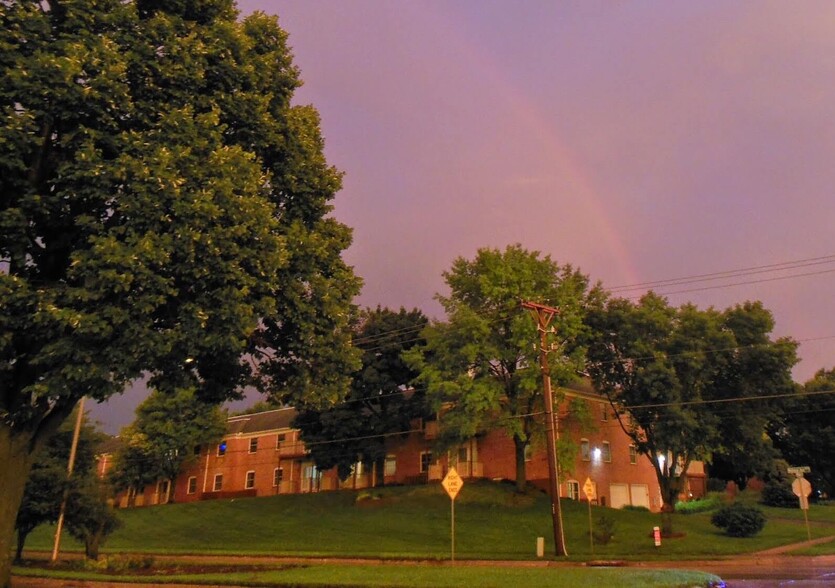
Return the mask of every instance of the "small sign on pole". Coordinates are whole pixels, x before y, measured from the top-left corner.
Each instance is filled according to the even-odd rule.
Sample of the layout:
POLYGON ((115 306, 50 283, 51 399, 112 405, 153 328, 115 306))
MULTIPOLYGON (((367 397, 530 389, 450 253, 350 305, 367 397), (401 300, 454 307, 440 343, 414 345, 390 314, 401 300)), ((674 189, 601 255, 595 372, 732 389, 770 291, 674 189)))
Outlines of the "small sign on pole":
POLYGON ((800 507, 803 511, 806 524, 808 540, 811 540, 811 536, 808 518, 808 511, 809 507, 808 502, 808 497, 811 493, 812 490, 810 482, 803 477, 803 472, 792 482, 792 491, 797 497, 798 495, 800 507))
POLYGON ((596 497, 596 489, 595 485, 591 479, 588 476, 583 486, 584 493, 587 498, 588 505, 589 525, 589 536, 591 553, 594 554, 594 544, 593 531, 592 516, 591 503, 596 497))
POLYGON ((463 485, 463 480, 457 472, 455 468, 451 467, 441 483, 451 500, 451 561, 455 562, 455 512, 454 508, 455 500, 463 485))

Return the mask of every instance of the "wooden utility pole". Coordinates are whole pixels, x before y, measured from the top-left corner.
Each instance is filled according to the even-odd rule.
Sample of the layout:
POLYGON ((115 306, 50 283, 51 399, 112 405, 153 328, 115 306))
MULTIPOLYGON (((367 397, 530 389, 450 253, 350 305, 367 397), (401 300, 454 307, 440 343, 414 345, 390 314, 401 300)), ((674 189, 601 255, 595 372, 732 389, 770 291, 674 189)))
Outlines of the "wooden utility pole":
POLYGON ((537 322, 537 327, 540 337, 539 349, 540 353, 540 365, 543 378, 543 390, 546 418, 547 450, 555 551, 556 556, 567 556, 563 531, 560 499, 559 480, 559 466, 556 448, 556 442, 559 438, 558 417, 554 409, 547 355, 547 328, 554 316, 559 313, 557 309, 532 302, 522 301, 522 307, 530 311, 537 322))
MULTIPOLYGON (((68 463, 67 474, 68 480, 72 476, 81 427, 83 419, 84 405, 85 397, 82 397, 78 403, 77 414, 68 463)), ((51 559, 52 563, 56 561, 59 553, 61 537, 69 492, 69 487, 65 491, 60 507, 51 559)))

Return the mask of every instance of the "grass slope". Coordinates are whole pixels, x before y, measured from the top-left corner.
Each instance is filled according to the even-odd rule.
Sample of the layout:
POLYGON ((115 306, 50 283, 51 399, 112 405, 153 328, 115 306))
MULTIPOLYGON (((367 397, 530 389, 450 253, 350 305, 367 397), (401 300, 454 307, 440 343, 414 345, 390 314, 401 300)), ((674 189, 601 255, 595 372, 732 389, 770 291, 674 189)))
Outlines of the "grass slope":
MULTIPOLYGON (((440 485, 374 489, 375 499, 358 500, 359 493, 347 491, 168 505, 124 510, 119 513, 124 525, 104 546, 107 552, 266 554, 276 555, 446 559, 450 557, 450 502, 440 485)), ((615 521, 615 537, 608 546, 595 546, 593 555, 588 541, 588 511, 586 505, 563 499, 565 535, 570 559, 695 559, 758 551, 807 539, 801 512, 766 509, 770 519, 761 535, 746 540, 726 537, 710 524, 711 512, 675 516, 674 530, 686 534, 680 538, 665 540, 660 548, 654 547, 650 534, 654 525, 660 525, 660 516, 649 512, 622 511, 596 507, 592 509, 594 519, 604 515, 615 521)), ((553 553, 549 497, 538 492, 518 496, 509 484, 478 482, 466 484, 455 503, 456 559, 534 559, 536 537, 546 537, 546 554, 553 553)), ((51 549, 53 530, 44 526, 32 534, 26 549, 51 549)), ((831 521, 835 516, 835 507, 814 507, 809 516, 814 520, 831 521)), ((835 534, 832 525, 812 526, 813 538, 835 534)), ((66 548, 79 548, 70 540, 65 541, 66 548)))

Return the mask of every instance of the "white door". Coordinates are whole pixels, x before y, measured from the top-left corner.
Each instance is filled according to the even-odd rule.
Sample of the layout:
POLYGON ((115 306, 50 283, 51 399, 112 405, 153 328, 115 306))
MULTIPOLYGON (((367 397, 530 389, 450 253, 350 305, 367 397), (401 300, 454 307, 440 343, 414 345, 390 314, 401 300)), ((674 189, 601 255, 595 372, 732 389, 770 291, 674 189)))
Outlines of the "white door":
POLYGON ((645 507, 649 509, 650 507, 650 503, 648 485, 644 484, 631 484, 631 491, 632 505, 645 507))
POLYGON ((630 504, 629 491, 629 486, 626 484, 614 483, 610 485, 610 506, 613 508, 619 508, 630 504))

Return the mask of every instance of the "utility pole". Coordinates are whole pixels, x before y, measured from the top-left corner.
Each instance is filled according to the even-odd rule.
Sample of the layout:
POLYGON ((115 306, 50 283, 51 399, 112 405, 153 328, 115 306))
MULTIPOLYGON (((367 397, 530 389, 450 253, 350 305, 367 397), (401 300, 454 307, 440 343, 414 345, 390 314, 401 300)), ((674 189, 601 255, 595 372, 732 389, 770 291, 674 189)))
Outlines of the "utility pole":
POLYGON ((555 442, 559 439, 558 416, 554 409, 547 355, 547 328, 553 318, 558 312, 557 308, 548 307, 537 303, 522 301, 521 306, 530 311, 537 322, 537 327, 540 337, 539 349, 540 353, 540 365, 543 378, 543 391, 546 419, 547 451, 551 500, 555 552, 555 556, 567 556, 563 531, 559 484, 559 466, 555 442))
MULTIPOLYGON (((67 476, 68 480, 72 476, 83 416, 85 398, 81 397, 77 409, 78 411, 71 446, 67 471, 67 476)), ((63 525, 69 492, 69 488, 67 488, 64 493, 63 499, 60 508, 56 531, 54 541, 54 545, 50 561, 55 562, 58 556, 63 525)))

